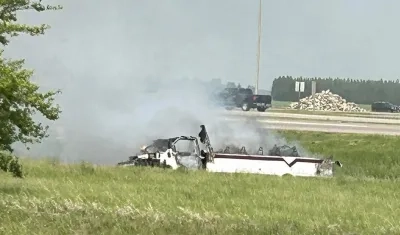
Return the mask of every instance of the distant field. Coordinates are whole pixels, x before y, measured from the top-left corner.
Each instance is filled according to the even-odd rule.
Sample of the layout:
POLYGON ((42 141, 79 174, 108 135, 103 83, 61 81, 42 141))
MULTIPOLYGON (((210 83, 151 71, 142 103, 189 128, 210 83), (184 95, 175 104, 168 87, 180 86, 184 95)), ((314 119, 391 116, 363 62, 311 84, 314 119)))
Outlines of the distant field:
POLYGON ((400 225, 398 221, 400 214, 398 195, 400 195, 399 181, 400 171, 400 139, 396 137, 345 134, 307 133, 291 131, 282 131, 281 133, 290 140, 296 140, 311 152, 332 156, 342 161, 345 167, 337 169, 336 177, 328 179, 314 178, 293 178, 240 174, 214 174, 200 171, 194 172, 165 170, 161 169, 122 169, 114 167, 96 167, 88 164, 66 165, 54 160, 24 160, 24 166, 28 177, 22 180, 11 178, 8 174, 0 173, 0 234, 230 234, 400 234, 400 225))

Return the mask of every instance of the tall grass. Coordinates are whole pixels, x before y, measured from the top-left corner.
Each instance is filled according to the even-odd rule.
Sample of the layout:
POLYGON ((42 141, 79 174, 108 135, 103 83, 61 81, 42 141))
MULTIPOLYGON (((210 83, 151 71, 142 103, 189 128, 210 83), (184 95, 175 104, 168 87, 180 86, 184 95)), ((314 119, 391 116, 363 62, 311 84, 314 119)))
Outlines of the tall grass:
POLYGON ((286 131, 282 132, 288 139, 297 140, 311 151, 323 154, 332 154, 344 163, 344 168, 338 169, 336 177, 327 179, 317 178, 280 177, 244 174, 214 174, 201 171, 175 171, 164 169, 124 168, 97 166, 86 164, 66 165, 54 160, 23 160, 26 179, 18 179, 4 173, 0 173, 0 233, 5 234, 400 234, 399 177, 399 151, 396 147, 400 144, 399 138, 393 137, 342 134, 308 133, 286 131))

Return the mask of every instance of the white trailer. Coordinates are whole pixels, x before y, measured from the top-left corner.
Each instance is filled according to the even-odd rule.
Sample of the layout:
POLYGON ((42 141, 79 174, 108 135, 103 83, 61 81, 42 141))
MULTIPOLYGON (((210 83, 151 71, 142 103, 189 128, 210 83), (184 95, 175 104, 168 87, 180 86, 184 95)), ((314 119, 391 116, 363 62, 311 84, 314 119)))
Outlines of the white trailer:
POLYGON ((183 136, 166 139, 155 140, 153 144, 142 149, 142 153, 138 155, 130 157, 128 161, 117 163, 121 166, 146 166, 171 168, 175 170, 181 167, 196 169, 203 169, 212 172, 235 173, 248 173, 257 174, 276 175, 281 176, 285 175, 314 177, 317 176, 333 176, 334 172, 334 165, 343 166, 339 161, 335 161, 331 158, 324 159, 307 157, 291 156, 274 156, 264 155, 262 147, 257 154, 247 154, 243 147, 238 153, 215 152, 211 146, 210 141, 205 126, 202 124, 199 138, 192 136, 183 136), (203 150, 200 147, 199 141, 206 146, 203 150))

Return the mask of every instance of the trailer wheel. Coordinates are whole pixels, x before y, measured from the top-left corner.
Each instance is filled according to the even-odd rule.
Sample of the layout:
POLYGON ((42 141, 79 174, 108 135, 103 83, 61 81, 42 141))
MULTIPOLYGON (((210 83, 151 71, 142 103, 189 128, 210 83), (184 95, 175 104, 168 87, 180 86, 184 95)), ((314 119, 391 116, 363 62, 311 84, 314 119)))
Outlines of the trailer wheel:
POLYGON ((247 103, 243 103, 242 106, 242 110, 245 111, 249 111, 250 109, 249 104, 247 103))
POLYGON ((257 107, 257 111, 262 112, 266 112, 264 111, 268 108, 262 107, 257 107))

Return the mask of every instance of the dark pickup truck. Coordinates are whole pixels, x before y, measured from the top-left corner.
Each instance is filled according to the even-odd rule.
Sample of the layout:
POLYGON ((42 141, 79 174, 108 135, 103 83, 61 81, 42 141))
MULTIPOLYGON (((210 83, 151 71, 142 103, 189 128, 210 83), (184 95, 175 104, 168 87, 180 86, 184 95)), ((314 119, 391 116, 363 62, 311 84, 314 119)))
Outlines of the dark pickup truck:
POLYGON ((226 88, 218 94, 217 98, 219 102, 218 103, 223 106, 228 110, 230 110, 236 107, 240 108, 244 111, 248 111, 253 108, 256 108, 259 112, 263 112, 267 109, 271 107, 271 101, 272 99, 270 95, 254 95, 252 89, 248 88, 226 88))
POLYGON ((379 101, 380 102, 375 102, 371 104, 371 111, 374 112, 392 112, 392 113, 396 112, 400 112, 400 106, 396 105, 393 104, 389 102, 379 101))

